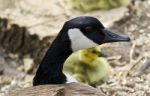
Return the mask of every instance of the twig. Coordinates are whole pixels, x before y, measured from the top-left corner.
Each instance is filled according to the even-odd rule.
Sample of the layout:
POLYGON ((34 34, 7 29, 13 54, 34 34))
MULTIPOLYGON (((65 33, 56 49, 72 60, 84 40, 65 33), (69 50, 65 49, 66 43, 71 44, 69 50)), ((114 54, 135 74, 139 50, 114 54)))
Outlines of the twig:
POLYGON ((130 58, 130 63, 129 61, 130 66, 128 70, 126 70, 128 71, 123 74, 123 78, 126 78, 130 71, 133 67, 134 66, 136 66, 134 65, 138 63, 133 63, 134 60, 133 59, 134 50, 136 45, 136 42, 133 42, 130 52, 129 56, 130 58))
POLYGON ((142 56, 139 56, 136 60, 131 66, 129 71, 133 69, 135 66, 135 65, 139 63, 141 59, 142 60, 144 58, 143 54, 142 56))
POLYGON ((137 65, 135 64, 138 64, 140 60, 141 60, 145 57, 142 55, 141 55, 135 60, 133 60, 133 58, 134 50, 136 46, 136 42, 134 42, 130 51, 130 66, 127 72, 124 73, 123 77, 126 78, 131 70, 137 65))
POLYGON ((131 48, 129 56, 130 58, 130 64, 134 63, 133 62, 133 57, 134 51, 136 44, 136 42, 133 42, 133 44, 131 48))
POLYGON ((107 60, 111 60, 109 61, 113 60, 117 60, 121 59, 122 56, 120 55, 114 55, 116 56, 107 57, 107 60))

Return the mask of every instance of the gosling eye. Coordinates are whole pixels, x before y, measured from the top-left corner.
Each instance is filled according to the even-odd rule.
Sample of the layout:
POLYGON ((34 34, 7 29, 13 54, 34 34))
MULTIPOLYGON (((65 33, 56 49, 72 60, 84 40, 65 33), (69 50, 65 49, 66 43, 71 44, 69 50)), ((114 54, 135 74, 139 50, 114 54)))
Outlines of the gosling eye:
POLYGON ((93 50, 92 53, 94 53, 94 54, 98 52, 95 50, 93 50))

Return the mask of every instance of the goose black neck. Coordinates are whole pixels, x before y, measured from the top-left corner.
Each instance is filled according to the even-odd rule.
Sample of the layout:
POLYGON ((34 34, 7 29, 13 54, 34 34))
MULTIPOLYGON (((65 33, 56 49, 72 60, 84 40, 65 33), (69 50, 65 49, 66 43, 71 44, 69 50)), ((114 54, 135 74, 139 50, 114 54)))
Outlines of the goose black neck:
POLYGON ((69 56, 72 52, 70 46, 70 44, 69 39, 66 43, 63 39, 60 38, 63 38, 59 35, 54 41, 50 48, 48 50, 40 65, 34 78, 33 83, 34 87, 36 85, 53 84, 61 84, 66 82, 66 77, 63 73, 62 71, 63 69, 63 65, 65 61, 69 56))

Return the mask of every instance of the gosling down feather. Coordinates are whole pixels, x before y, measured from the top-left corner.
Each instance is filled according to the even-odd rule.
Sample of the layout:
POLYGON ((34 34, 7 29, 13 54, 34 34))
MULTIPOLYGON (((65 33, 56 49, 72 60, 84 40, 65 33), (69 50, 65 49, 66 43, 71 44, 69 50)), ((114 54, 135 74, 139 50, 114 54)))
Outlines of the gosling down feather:
POLYGON ((63 70, 66 75, 70 77, 73 76, 71 77, 75 78, 76 82, 78 82, 76 81, 84 83, 94 86, 98 86, 96 85, 101 84, 101 81, 105 81, 109 76, 108 76, 112 69, 111 68, 108 62, 105 57, 104 57, 100 54, 103 52, 101 52, 99 47, 95 47, 97 48, 90 48, 82 50, 79 51, 74 53, 65 61, 63 70))

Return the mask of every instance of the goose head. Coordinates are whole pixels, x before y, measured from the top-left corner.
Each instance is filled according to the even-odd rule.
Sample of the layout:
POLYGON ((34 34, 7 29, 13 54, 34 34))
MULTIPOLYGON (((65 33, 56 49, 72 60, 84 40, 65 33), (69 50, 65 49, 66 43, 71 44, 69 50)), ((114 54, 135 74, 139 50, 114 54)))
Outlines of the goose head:
POLYGON ((128 41, 131 39, 127 36, 119 35, 108 30, 107 30, 99 20, 93 17, 88 16, 84 16, 82 17, 78 17, 70 20, 65 23, 62 30, 63 32, 67 32, 68 37, 71 42, 71 47, 72 51, 76 51, 82 49, 88 48, 95 47, 101 44, 111 42, 128 41), (65 30, 67 31, 64 31, 65 30))

